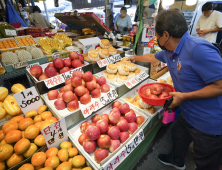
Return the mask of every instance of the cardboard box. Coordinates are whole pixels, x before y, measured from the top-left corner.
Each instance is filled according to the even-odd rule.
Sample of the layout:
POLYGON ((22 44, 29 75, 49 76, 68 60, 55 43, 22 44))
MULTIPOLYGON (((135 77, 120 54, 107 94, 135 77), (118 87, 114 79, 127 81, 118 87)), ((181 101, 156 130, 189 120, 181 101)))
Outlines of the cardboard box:
POLYGON ((92 37, 94 38, 80 39, 79 38, 78 42, 73 42, 75 45, 83 50, 83 53, 87 53, 90 49, 95 49, 97 45, 98 46, 100 42, 100 39, 97 37, 92 37))

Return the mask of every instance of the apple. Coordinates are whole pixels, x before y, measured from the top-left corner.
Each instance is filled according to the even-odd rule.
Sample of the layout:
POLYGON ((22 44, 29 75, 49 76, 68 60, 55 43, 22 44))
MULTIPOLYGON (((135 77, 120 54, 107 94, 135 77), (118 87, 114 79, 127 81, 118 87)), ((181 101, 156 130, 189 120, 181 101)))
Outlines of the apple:
POLYGON ((90 91, 96 88, 96 82, 92 80, 93 81, 87 82, 86 81, 86 86, 89 91, 90 91))
POLYGON ((157 96, 160 98, 165 98, 169 96, 170 95, 166 92, 163 92, 157 96))
POLYGON ((58 91, 56 90, 50 90, 47 94, 47 95, 49 99, 50 100, 54 100, 58 98, 58 91))
POLYGON ((112 108, 116 108, 115 107, 119 108, 122 104, 121 102, 117 101, 116 101, 112 104, 112 108))
POLYGON ((56 69, 62 69, 64 67, 64 63, 62 59, 61 58, 57 58, 53 60, 53 64, 56 69))
POLYGON ((144 94, 147 98, 148 97, 151 95, 151 90, 150 89, 146 89, 144 94))
POLYGON ((136 123, 134 122, 130 123, 128 125, 128 130, 129 134, 133 134, 137 129, 138 127, 136 123))
POLYGON ((83 141, 83 146, 84 150, 88 153, 93 153, 96 149, 96 142, 92 140, 86 139, 87 140, 83 141))
POLYGON ((86 125, 85 130, 92 126, 96 126, 96 124, 94 123, 90 123, 86 125))
POLYGON ((107 84, 103 84, 101 87, 101 92, 106 93, 110 91, 110 86, 107 84))
POLYGON ((49 63, 47 66, 47 67, 50 66, 54 66, 53 63, 49 63))
POLYGON ((93 81, 97 82, 97 79, 94 75, 93 77, 93 81))
POLYGON ((57 110, 62 110, 66 108, 66 103, 61 99, 57 99, 54 103, 55 106, 57 110))
POLYGON ((43 70, 42 72, 42 67, 39 65, 37 65, 32 67, 31 66, 30 71, 31 75, 37 78, 39 78, 42 74, 43 70))
POLYGON ((109 118, 110 122, 116 124, 120 119, 121 114, 120 114, 119 110, 112 109, 109 114, 109 118))
POLYGON ((74 93, 73 92, 74 98, 74 100, 78 101, 79 100, 76 94, 74 93))
POLYGON ((117 123, 117 128, 118 126, 119 130, 123 132, 123 131, 127 131, 128 129, 128 124, 127 120, 123 119, 121 120, 117 123))
POLYGON ((129 134, 126 130, 125 132, 120 132, 120 142, 123 143, 129 138, 129 134))
POLYGON ((78 70, 79 71, 75 71, 72 75, 74 77, 78 77, 82 78, 83 74, 82 72, 78 70))
POLYGON ((106 133, 108 130, 108 125, 107 121, 102 119, 102 120, 97 121, 96 125, 100 130, 101 133, 106 133))
POLYGON ((100 129, 96 126, 92 126, 88 127, 85 131, 86 135, 89 140, 95 140, 99 138, 100 136, 100 129))
POLYGON ((125 114, 125 118, 129 124, 130 123, 137 121, 136 120, 136 114, 135 113, 131 108, 129 112, 125 114))
POLYGON ((76 87, 74 91, 77 96, 84 96, 82 95, 86 94, 86 88, 82 86, 77 86, 79 87, 76 87))
POLYGON ((71 61, 75 59, 78 59, 79 58, 77 52, 73 51, 69 53, 68 56, 69 57, 71 61))
POLYGON ((46 67, 44 71, 47 77, 50 77, 48 78, 55 76, 57 73, 57 71, 55 67, 53 66, 49 66, 47 67, 46 67))
POLYGON ((94 98, 99 98, 101 95, 100 89, 97 88, 91 91, 91 96, 94 98))
POLYGON ((62 99, 62 96, 64 92, 62 92, 58 94, 58 99, 62 99))
POLYGON ((73 78, 70 78, 65 81, 65 85, 71 84, 71 79, 73 78))
POLYGON ((87 138, 86 134, 84 133, 86 132, 83 133, 79 136, 78 141, 80 144, 81 145, 83 145, 83 143, 87 138))
POLYGON ((84 56, 82 54, 78 54, 78 57, 82 64, 84 64, 84 56))
POLYGON ((158 97, 156 95, 152 94, 147 98, 154 99, 158 99, 158 97))
POLYGON ((80 97, 80 102, 83 104, 87 104, 91 102, 91 96, 87 93, 84 94, 84 95, 80 97))
POLYGON ((118 127, 114 126, 112 127, 108 130, 108 135, 109 135, 111 139, 116 140, 120 137, 120 131, 118 127))
POLYGON ((96 88, 100 90, 101 88, 101 87, 97 82, 96 84, 96 88))
POLYGON ((70 68, 72 64, 71 60, 68 58, 67 58, 63 60, 64 64, 65 67, 69 67, 70 68))
POLYGON ((82 133, 85 132, 86 126, 91 123, 88 122, 83 122, 82 124, 81 122, 80 129, 82 133))
POLYGON ((74 100, 70 101, 67 105, 67 109, 72 112, 78 109, 79 109, 79 104, 77 100, 74 100))
POLYGON ((100 119, 101 121, 101 116, 98 114, 97 113, 94 117, 93 115, 92 122, 96 124, 100 119))
POLYGON ((136 118, 136 122, 138 126, 141 126, 144 121, 145 120, 143 116, 137 116, 136 118))
POLYGON ((64 87, 60 88, 59 90, 60 94, 62 92, 64 92, 64 87))
POLYGON ((120 113, 125 114, 129 112, 130 110, 130 108, 128 104, 126 103, 123 104, 119 107, 120 113))
POLYGON ((63 100, 67 103, 73 100, 74 100, 74 95, 72 91, 65 91, 62 96, 63 100))
POLYGON ((102 116, 101 114, 101 119, 105 120, 105 122, 106 120, 108 124, 109 122, 109 116, 107 114, 103 114, 102 116))
POLYGON ((150 90, 152 94, 157 95, 161 93, 162 93, 163 89, 164 88, 160 85, 158 84, 154 84, 150 86, 150 90))
POLYGON ((72 62, 72 66, 75 68, 81 67, 81 61, 78 59, 74 59, 72 62))
POLYGON ((86 93, 90 94, 89 90, 86 88, 85 87, 86 93))
POLYGON ((97 163, 99 163, 109 155, 107 154, 109 154, 107 150, 105 149, 99 148, 101 149, 96 150, 94 154, 94 157, 97 163))
POLYGON ((71 79, 71 84, 75 87, 81 86, 82 84, 82 79, 79 77, 75 77, 71 79))
POLYGON ((48 79, 48 78, 44 72, 39 78, 39 81, 43 81, 42 80, 48 79))
POLYGON ((113 125, 115 124, 109 124, 108 131, 112 128, 111 127, 115 126, 113 125))
POLYGON ((98 138, 97 143, 99 147, 104 149, 109 148, 110 144, 111 144, 111 140, 109 136, 107 135, 101 135, 99 139, 98 138))
POLYGON ((84 73, 82 77, 84 78, 82 79, 86 82, 89 82, 93 80, 93 76, 91 72, 89 71, 88 71, 84 73))
POLYGON ((86 87, 86 83, 82 78, 82 84, 85 88, 86 87))
POLYGON ((70 70, 69 69, 68 67, 63 67, 65 68, 60 69, 59 73, 60 71, 60 75, 61 74, 66 72, 70 70))
POLYGON ((106 84, 106 80, 104 76, 102 76, 97 79, 97 83, 101 86, 105 84, 106 84))
POLYGON ((65 85, 63 89, 65 93, 65 91, 72 91, 73 93, 74 89, 73 86, 70 84, 66 85, 65 85))
POLYGON ((120 118, 120 120, 124 120, 122 119, 126 120, 122 115, 120 118))
POLYGON ((111 144, 110 145, 109 150, 111 153, 115 151, 120 145, 120 141, 118 140, 111 140, 111 144))

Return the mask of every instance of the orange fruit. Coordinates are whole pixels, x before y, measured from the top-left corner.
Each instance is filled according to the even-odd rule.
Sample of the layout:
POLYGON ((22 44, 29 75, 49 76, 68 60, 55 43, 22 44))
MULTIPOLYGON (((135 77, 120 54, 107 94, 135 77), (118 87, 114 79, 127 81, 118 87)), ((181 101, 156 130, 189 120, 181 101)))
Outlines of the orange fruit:
POLYGON ((31 161, 32 165, 37 166, 43 165, 45 163, 46 159, 46 154, 43 152, 38 152, 36 153, 32 156, 31 161))
POLYGON ((47 106, 45 105, 43 105, 39 107, 37 111, 38 113, 39 114, 43 114, 41 113, 47 110, 47 106))
POLYGON ((77 155, 78 155, 78 149, 76 148, 69 148, 68 151, 69 157, 73 157, 77 155))
POLYGON ((67 161, 65 162, 63 162, 69 165, 70 167, 71 168, 72 168, 72 164, 67 161))
POLYGON ((45 119, 46 122, 50 122, 51 124, 57 121, 57 118, 55 117, 52 117, 45 119))
POLYGON ((51 167, 53 169, 57 168, 59 166, 60 162, 58 157, 56 156, 52 156, 48 158, 45 162, 45 167, 51 167))
POLYGON ((72 168, 72 170, 82 170, 82 168, 72 168))
POLYGON ((0 130, 0 141, 2 141, 3 140, 5 136, 3 130, 0 130))
POLYGON ((5 139, 3 139, 0 143, 0 145, 7 144, 5 141, 5 139))
POLYGON ((72 158, 69 158, 68 161, 72 166, 72 158))
POLYGON ((38 170, 42 168, 44 168, 44 163, 43 165, 37 166, 34 167, 34 170, 38 170))
POLYGON ((57 170, 71 170, 70 164, 69 166, 68 164, 63 162, 63 163, 59 165, 56 169, 57 170))
POLYGON ((24 164, 17 170, 34 170, 34 166, 32 164, 28 163, 24 164))
POLYGON ((32 143, 31 143, 28 149, 23 155, 26 159, 27 158, 31 156, 36 152, 38 148, 37 148, 36 144, 32 143))
POLYGON ((25 133, 25 138, 29 139, 33 139, 37 137, 39 133, 39 128, 38 128, 34 125, 30 125, 30 126, 26 128, 25 133))
POLYGON ((35 123, 43 121, 42 120, 41 115, 37 115, 36 117, 35 115, 34 122, 35 123))
POLYGON ((36 110, 31 110, 27 112, 26 111, 25 118, 31 118, 37 116, 38 114, 36 110))
POLYGON ((25 131, 21 131, 22 133, 22 138, 25 138, 25 131))
POLYGON ((4 144, 0 145, 0 160, 1 162, 4 161, 12 156, 13 152, 13 146, 12 146, 8 144, 4 144))
POLYGON ((13 130, 9 132, 5 135, 5 142, 11 144, 9 143, 13 143, 19 141, 22 137, 22 132, 19 130, 13 130))
POLYGON ((92 168, 90 167, 86 167, 81 170, 92 170, 92 168))
POLYGON ((24 116, 16 116, 12 118, 11 121, 12 121, 19 123, 23 118, 24 120, 24 116))
POLYGON ((5 170, 6 168, 5 162, 0 162, 0 170, 5 170))
POLYGON ((40 169, 38 170, 54 170, 50 167, 45 167, 40 169))
POLYGON ((85 165, 85 158, 81 155, 77 155, 79 156, 76 156, 72 158, 72 162, 73 166, 77 168, 81 167, 85 165))
POLYGON ((44 120, 48 118, 53 117, 52 113, 49 111, 44 111, 41 115, 42 120, 44 120))
POLYGON ((38 122, 34 124, 35 126, 39 128, 39 132, 41 132, 41 125, 45 122, 42 121, 40 122, 38 122))
POLYGON ((18 164, 23 161, 23 156, 21 155, 19 155, 15 153, 8 159, 7 159, 6 163, 9 168, 10 168, 18 164))
POLYGON ((69 157, 68 153, 68 149, 67 149, 63 148, 65 149, 61 149, 57 152, 59 153, 57 154, 60 161, 63 162, 68 161, 69 157))
POLYGON ((52 123, 44 121, 43 122, 41 126, 41 130, 50 125, 52 123))
POLYGON ((11 131, 13 130, 17 130, 18 128, 18 123, 17 122, 9 121, 11 122, 7 122, 7 123, 3 125, 2 129, 4 133, 5 134, 6 134, 11 131))
POLYGON ((50 148, 45 152, 47 157, 48 158, 52 156, 56 156, 58 153, 58 149, 56 147, 52 147, 50 148))
POLYGON ((72 146, 71 142, 65 141, 64 141, 60 144, 60 148, 62 148, 60 149, 67 148, 65 149, 72 148, 72 146))
POLYGON ((29 149, 30 145, 30 141, 28 139, 24 138, 22 139, 20 139, 14 146, 14 150, 16 154, 23 154, 24 153, 29 149))
POLYGON ((34 143, 38 146, 42 146, 46 145, 46 142, 44 136, 42 134, 38 135, 34 140, 34 143))
POLYGON ((23 131, 29 126, 32 125, 34 125, 34 121, 30 118, 26 118, 22 119, 19 123, 19 129, 23 131))

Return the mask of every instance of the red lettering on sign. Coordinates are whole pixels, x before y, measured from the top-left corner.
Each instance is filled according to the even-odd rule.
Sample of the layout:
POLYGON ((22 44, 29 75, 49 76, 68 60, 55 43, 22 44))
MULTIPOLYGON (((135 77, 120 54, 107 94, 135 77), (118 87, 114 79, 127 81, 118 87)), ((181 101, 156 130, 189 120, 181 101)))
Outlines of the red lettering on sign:
POLYGON ((57 129, 60 128, 60 122, 62 121, 58 121, 54 123, 54 127, 57 129))
POLYGON ((49 126, 47 127, 43 130, 45 134, 46 135, 50 134, 50 127, 49 126))

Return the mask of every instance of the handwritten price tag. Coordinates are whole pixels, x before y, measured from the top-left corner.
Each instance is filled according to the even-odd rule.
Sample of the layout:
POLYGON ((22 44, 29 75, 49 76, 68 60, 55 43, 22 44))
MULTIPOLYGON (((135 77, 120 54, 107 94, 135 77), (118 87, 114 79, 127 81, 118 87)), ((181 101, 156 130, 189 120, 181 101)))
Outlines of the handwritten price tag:
POLYGON ((77 71, 82 71, 80 72, 84 73, 81 67, 74 69, 66 72, 62 74, 61 74, 65 81, 66 80, 70 78, 72 78, 72 74, 77 71))
POLYGON ((21 109, 23 112, 24 113, 25 113, 31 110, 35 110, 37 111, 40 106, 44 104, 43 103, 38 94, 35 88, 36 87, 33 87, 29 88, 21 92, 14 94, 14 96, 21 109))
POLYGON ((40 65, 40 63, 38 62, 31 64, 26 67, 26 69, 30 69, 32 67, 38 65, 40 65))
POLYGON ((120 150, 105 164, 104 163, 103 169, 106 170, 113 170, 117 168, 129 155, 144 139, 144 135, 143 130, 139 130, 141 131, 138 131, 134 137, 120 150))
POLYGON ((44 137, 48 148, 52 147, 56 147, 59 148, 61 142, 66 141, 68 140, 67 131, 65 120, 65 118, 64 118, 62 119, 61 119, 54 123, 48 126, 41 130, 42 133, 44 137))
POLYGON ((53 59, 60 58, 61 58, 60 55, 61 54, 53 54, 52 57, 53 59))
POLYGON ((23 61, 23 62, 16 63, 12 65, 14 69, 15 68, 16 69, 28 66, 28 65, 27 61, 23 61))
POLYGON ((110 90, 107 94, 106 92, 106 95, 102 96, 99 98, 101 103, 102 103, 103 106, 107 105, 109 103, 117 98, 118 98, 118 94, 117 94, 116 90, 112 89, 114 90, 110 90))
POLYGON ((56 86, 65 82, 65 80, 61 74, 47 79, 45 80, 44 81, 45 84, 48 89, 49 89, 56 86))
POLYGON ((125 84, 130 90, 132 88, 144 80, 150 76, 145 72, 143 72, 139 74, 135 77, 126 82, 125 84))
POLYGON ((15 30, 13 30, 5 29, 5 34, 8 36, 17 36, 17 34, 15 30))
POLYGON ((158 119, 159 118, 160 120, 163 116, 164 114, 164 109, 162 107, 159 111, 158 119))
POLYGON ((122 59, 120 55, 121 54, 117 54, 117 55, 112 56, 108 58, 98 61, 97 62, 98 66, 101 68, 106 66, 111 63, 114 63, 121 60, 122 59))

